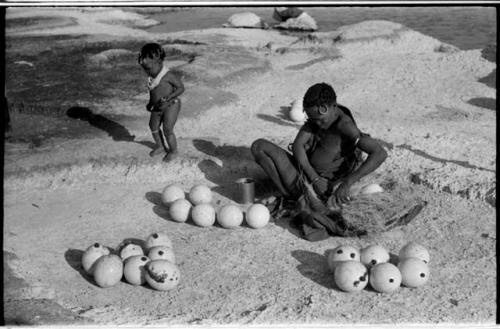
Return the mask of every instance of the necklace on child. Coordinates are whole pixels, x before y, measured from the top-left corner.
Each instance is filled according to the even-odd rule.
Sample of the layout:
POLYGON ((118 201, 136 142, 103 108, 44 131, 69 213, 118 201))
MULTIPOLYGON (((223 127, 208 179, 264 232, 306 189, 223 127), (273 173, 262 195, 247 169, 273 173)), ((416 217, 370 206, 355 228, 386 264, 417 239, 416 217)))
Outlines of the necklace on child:
POLYGON ((167 72, 168 71, 168 67, 167 67, 164 62, 161 70, 155 78, 149 77, 148 78, 147 82, 147 86, 149 90, 152 90, 158 86, 160 82, 163 77, 167 72))

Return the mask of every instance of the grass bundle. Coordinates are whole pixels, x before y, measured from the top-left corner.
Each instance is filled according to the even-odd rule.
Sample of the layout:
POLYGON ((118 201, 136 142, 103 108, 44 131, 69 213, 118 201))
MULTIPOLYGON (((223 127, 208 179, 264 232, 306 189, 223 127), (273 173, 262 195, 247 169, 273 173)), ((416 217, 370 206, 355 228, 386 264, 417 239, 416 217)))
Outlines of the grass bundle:
POLYGON ((303 219, 308 213, 318 223, 310 225, 322 224, 332 235, 349 236, 367 235, 388 231, 398 226, 406 225, 420 213, 426 203, 415 189, 409 183, 397 182, 393 180, 386 180, 379 185, 383 188, 383 192, 367 194, 358 191, 351 196, 351 201, 342 205, 337 205, 334 196, 330 197, 325 204, 319 199, 311 185, 307 182, 303 182, 304 194, 299 200, 298 209, 303 219))
POLYGON ((335 207, 330 197, 329 204, 334 206, 330 208, 340 213, 346 225, 367 233, 365 234, 385 232, 395 227, 408 224, 422 210, 426 203, 415 189, 409 183, 399 182, 388 180, 379 185, 385 190, 379 193, 367 194, 358 193, 351 197, 351 201, 339 207, 335 207))

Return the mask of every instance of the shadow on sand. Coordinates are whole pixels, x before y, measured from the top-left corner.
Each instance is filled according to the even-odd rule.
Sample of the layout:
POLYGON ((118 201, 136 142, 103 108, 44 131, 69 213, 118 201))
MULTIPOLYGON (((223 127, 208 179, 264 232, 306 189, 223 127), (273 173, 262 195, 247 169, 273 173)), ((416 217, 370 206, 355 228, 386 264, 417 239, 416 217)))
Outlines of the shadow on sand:
POLYGON ((467 103, 468 103, 475 106, 484 108, 489 110, 496 111, 496 99, 494 98, 489 98, 484 97, 480 98, 473 98, 467 101, 467 103))
POLYGON ((288 216, 281 216, 281 217, 274 220, 274 224, 287 230, 298 238, 303 240, 303 236, 301 232, 299 224, 291 215, 286 215, 288 216))
POLYGON ((166 220, 173 221, 170 216, 168 212, 168 208, 164 205, 162 204, 161 197, 161 193, 153 191, 149 192, 147 192, 145 196, 147 200, 153 204, 153 210, 155 214, 162 218, 166 220))
POLYGON ((261 114, 257 114, 257 117, 264 120, 284 126, 286 126, 300 128, 301 124, 296 124, 289 120, 289 118, 288 114, 291 108, 291 106, 281 106, 280 109, 279 113, 275 116, 259 113, 261 114))
POLYGON ((66 115, 70 118, 88 122, 92 126, 97 128, 105 132, 115 141, 124 141, 137 143, 145 146, 151 149, 155 147, 155 143, 148 141, 135 141, 135 136, 130 134, 130 132, 122 125, 99 114, 95 114, 88 108, 75 106, 77 107, 72 107, 66 111, 66 115))
POLYGON ((196 139, 192 141, 196 149, 208 155, 216 157, 222 161, 222 166, 210 159, 203 160, 197 165, 205 175, 206 179, 217 185, 217 186, 211 189, 229 199, 236 201, 236 180, 243 177, 242 176, 241 170, 232 168, 231 163, 240 162, 249 162, 253 161, 250 148, 241 146, 232 146, 230 145, 216 146, 213 142, 200 139, 196 139))
POLYGON ((301 123, 295 123, 291 121, 290 120, 288 114, 290 112, 291 106, 282 106, 281 105, 279 113, 275 116, 271 116, 273 115, 259 113, 257 116, 260 119, 264 120, 281 125, 281 126, 292 127, 299 129, 302 125, 301 123))
POLYGON ((223 145, 225 146, 216 146, 212 141, 196 139, 192 142, 196 149, 208 155, 214 156, 218 158, 222 161, 222 165, 217 164, 216 162, 210 159, 206 159, 201 161, 198 166, 204 173, 207 179, 218 185, 213 190, 222 195, 234 201, 235 201, 237 188, 235 181, 241 178, 246 177, 253 178, 255 182, 255 197, 257 201, 262 198, 276 193, 276 189, 271 179, 266 177, 263 178, 251 177, 249 173, 241 173, 241 170, 236 170, 231 167, 230 162, 246 162, 254 164, 254 160, 249 147, 223 145))
POLYGON ((87 273, 84 269, 82 265, 82 257, 84 252, 83 250, 75 249, 69 249, 64 253, 65 259, 70 266, 75 270, 88 282, 94 285, 97 285, 94 281, 92 276, 87 273))
POLYGON ((331 289, 338 289, 335 284, 333 275, 328 268, 327 261, 325 256, 317 253, 303 250, 295 250, 290 253, 294 258, 298 260, 301 264, 297 265, 298 271, 304 276, 326 288, 331 289))

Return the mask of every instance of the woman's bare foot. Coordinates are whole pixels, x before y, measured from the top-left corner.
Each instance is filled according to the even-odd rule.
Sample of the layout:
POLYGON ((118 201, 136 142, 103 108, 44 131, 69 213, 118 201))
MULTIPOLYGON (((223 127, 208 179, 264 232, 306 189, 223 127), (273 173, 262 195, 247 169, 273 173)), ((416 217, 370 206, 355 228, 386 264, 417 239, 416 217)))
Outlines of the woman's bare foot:
POLYGON ((289 216, 290 212, 295 207, 296 201, 288 199, 281 196, 267 196, 259 201, 266 206, 269 210, 271 215, 274 219, 277 219, 284 216, 284 217, 289 216))
POLYGON ((275 203, 278 198, 277 196, 272 195, 270 196, 269 196, 262 198, 259 202, 267 206, 275 203))

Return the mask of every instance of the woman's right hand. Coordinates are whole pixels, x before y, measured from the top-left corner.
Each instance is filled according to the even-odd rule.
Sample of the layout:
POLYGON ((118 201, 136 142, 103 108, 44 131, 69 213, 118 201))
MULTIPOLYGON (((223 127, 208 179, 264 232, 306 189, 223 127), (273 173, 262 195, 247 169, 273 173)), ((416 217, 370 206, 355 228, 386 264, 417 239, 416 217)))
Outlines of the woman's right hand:
POLYGON ((320 194, 322 195, 326 194, 329 186, 328 185, 329 183, 327 179, 323 177, 319 176, 318 177, 314 179, 312 184, 315 191, 320 194))

